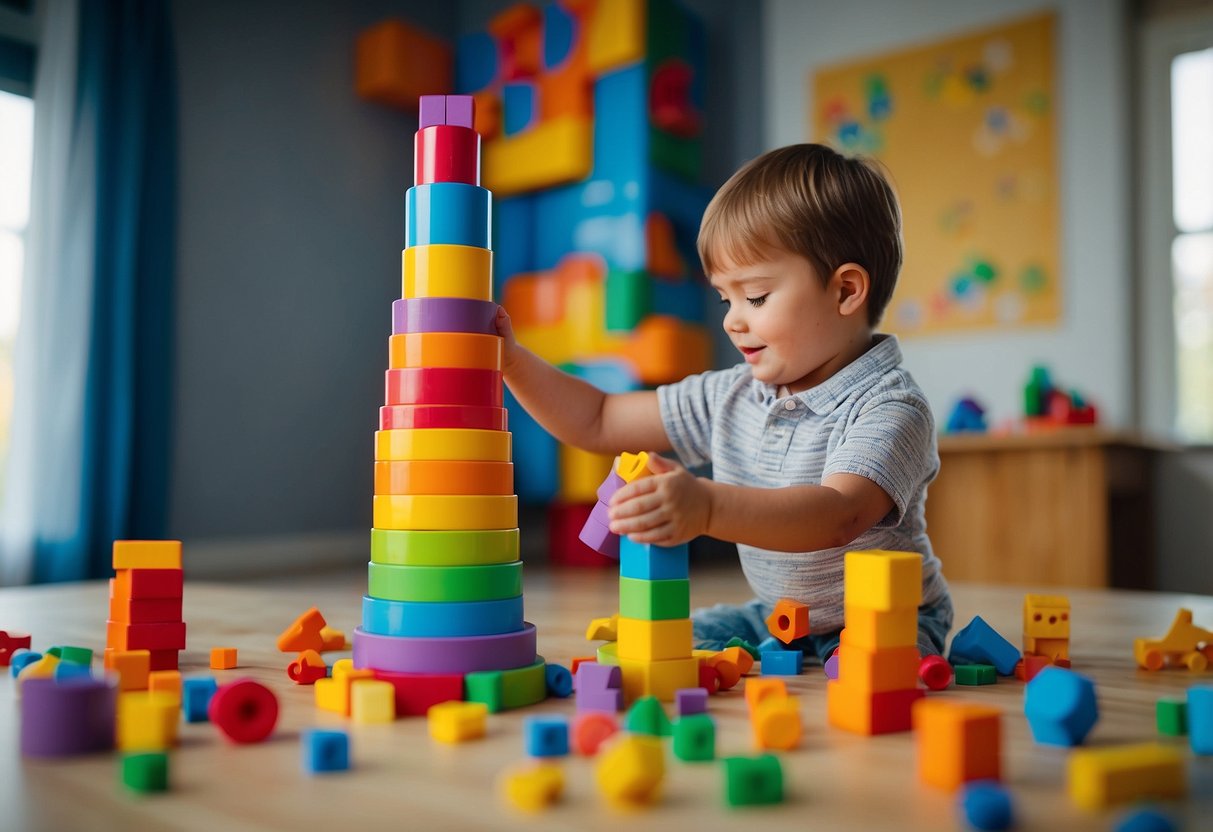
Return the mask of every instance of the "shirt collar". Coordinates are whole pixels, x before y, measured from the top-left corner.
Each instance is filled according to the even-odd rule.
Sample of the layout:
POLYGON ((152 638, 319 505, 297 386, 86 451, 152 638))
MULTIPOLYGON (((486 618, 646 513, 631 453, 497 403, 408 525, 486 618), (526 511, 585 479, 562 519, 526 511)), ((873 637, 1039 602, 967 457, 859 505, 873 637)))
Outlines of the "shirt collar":
MULTIPOLYGON (((880 376, 902 364, 902 355, 897 337, 889 334, 874 334, 872 345, 866 352, 819 385, 790 396, 804 403, 806 407, 816 413, 823 414, 831 411, 847 398, 856 387, 874 376, 880 376)), ((778 398, 778 387, 753 378, 752 382, 755 397, 761 403, 773 406, 778 398)))

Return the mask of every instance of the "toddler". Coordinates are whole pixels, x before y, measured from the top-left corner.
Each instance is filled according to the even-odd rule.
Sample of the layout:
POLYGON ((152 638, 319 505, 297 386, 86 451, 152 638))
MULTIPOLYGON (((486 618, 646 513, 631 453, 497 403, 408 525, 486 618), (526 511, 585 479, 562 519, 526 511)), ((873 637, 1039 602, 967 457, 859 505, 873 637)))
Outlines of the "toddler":
POLYGON ((610 395, 550 365, 516 343, 507 311, 499 309, 497 327, 505 342, 504 377, 519 403, 558 440, 596 453, 617 454, 625 450, 674 451, 682 465, 654 454, 649 465, 654 474, 618 489, 610 504, 611 530, 637 541, 671 547, 704 534, 736 543, 742 569, 756 597, 747 603, 696 610, 692 617, 697 648, 720 649, 734 636, 756 644, 768 636, 765 620, 780 597, 809 604, 812 633, 789 646, 825 661, 837 645, 843 622, 843 561, 847 550, 878 549, 919 552, 923 558, 918 647, 924 656, 942 652, 953 614, 948 588, 926 532, 924 509, 927 486, 939 469, 934 421, 924 394, 904 368, 897 337, 873 332, 891 297, 902 261, 900 208, 891 187, 876 165, 815 144, 801 144, 770 151, 739 170, 715 195, 702 218, 697 247, 708 279, 727 308, 722 326, 743 360, 731 369, 705 372, 650 391, 610 395), (712 478, 697 477, 688 470, 711 464, 712 478))

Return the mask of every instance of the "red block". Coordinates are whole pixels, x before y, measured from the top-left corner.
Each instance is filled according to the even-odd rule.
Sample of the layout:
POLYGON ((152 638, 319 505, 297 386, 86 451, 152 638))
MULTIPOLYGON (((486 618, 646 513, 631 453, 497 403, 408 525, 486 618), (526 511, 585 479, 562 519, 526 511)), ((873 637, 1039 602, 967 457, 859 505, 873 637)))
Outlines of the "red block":
POLYGON ((266 739, 272 731, 277 721, 279 710, 277 698, 270 689, 250 679, 240 679, 218 688, 208 706, 208 718, 232 741, 239 744, 255 743, 266 739))
POLYGON ((373 670, 375 678, 391 683, 395 689, 396 715, 425 715, 430 707, 443 702, 463 700, 463 674, 422 674, 373 670))
POLYGON ((951 665, 940 655, 930 655, 921 660, 918 671, 919 679, 929 690, 938 691, 946 689, 952 683, 954 675, 951 665))
POLYGON ((1051 664, 1049 657, 1042 655, 1027 653, 1016 664, 1014 672, 1015 676, 1020 680, 1025 682, 1029 682, 1042 670, 1051 664))
POLYGON ((480 182, 480 135, 471 128, 448 125, 435 125, 422 128, 415 135, 415 184, 419 185, 440 182, 455 182, 478 186, 480 182))
POLYGON ((301 652, 287 667, 287 675, 294 683, 302 685, 312 685, 318 680, 327 676, 328 669, 325 663, 317 651, 308 649, 301 652))
POLYGON ((174 670, 178 670, 178 650, 174 649, 166 649, 164 650, 150 650, 150 662, 149 671, 174 670))
POLYGON ((548 550, 550 563, 568 566, 595 567, 618 567, 618 562, 599 553, 588 546, 580 539, 580 533, 595 504, 566 504, 552 503, 548 510, 548 550))
POLYGON ((0 667, 6 667, 10 666, 13 653, 20 649, 29 649, 32 642, 30 634, 0 630, 0 667))
POLYGON ((133 599, 113 596, 110 600, 109 611, 110 621, 136 624, 178 622, 182 621, 182 598, 165 598, 133 599))
POLYGON ((508 430, 508 412, 505 408, 428 405, 415 406, 407 405, 395 405, 380 407, 380 430, 405 429, 455 429, 508 430))
POLYGON ((385 405, 460 405, 499 408, 503 406, 503 389, 502 372, 494 370, 463 368, 400 368, 386 370, 385 405))
POLYGON ((126 569, 117 571, 115 577, 110 580, 110 598, 118 597, 128 599, 156 599, 181 598, 183 591, 183 571, 179 569, 126 569))
POLYGON ((186 626, 184 622, 143 624, 130 624, 122 622, 107 621, 107 646, 119 650, 146 649, 150 651, 173 650, 184 650, 186 638, 186 626))

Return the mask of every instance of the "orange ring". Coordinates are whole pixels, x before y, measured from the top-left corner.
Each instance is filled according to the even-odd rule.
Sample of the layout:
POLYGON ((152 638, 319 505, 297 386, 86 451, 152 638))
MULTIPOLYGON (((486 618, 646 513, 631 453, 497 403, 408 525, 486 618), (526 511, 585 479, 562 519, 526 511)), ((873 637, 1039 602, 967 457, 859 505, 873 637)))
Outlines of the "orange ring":
POLYGON ((482 369, 502 371, 503 340, 500 336, 483 334, 458 332, 418 332, 391 335, 389 339, 389 365, 391 369, 434 367, 482 369))
POLYGON ((412 460, 408 461, 379 461, 374 463, 375 475, 375 495, 510 495, 514 493, 513 464, 508 462, 469 460, 412 460))

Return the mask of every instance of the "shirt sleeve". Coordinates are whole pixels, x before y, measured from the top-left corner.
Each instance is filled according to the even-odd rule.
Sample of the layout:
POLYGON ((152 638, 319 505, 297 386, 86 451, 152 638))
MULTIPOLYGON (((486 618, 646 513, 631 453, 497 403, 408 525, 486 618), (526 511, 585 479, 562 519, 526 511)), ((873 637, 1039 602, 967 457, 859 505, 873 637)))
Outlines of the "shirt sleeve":
POLYGON ((894 509, 877 524, 876 528, 890 528, 899 525, 909 506, 938 472, 939 462, 933 416, 925 399, 903 391, 881 395, 863 406, 854 422, 847 428, 841 441, 827 456, 822 478, 839 473, 848 473, 866 477, 882 488, 894 502, 894 509))
POLYGON ((734 370, 717 370, 689 376, 674 384, 658 386, 657 393, 662 421, 673 449, 683 464, 691 469, 711 463, 712 431, 714 417, 721 396, 735 376, 734 370))

